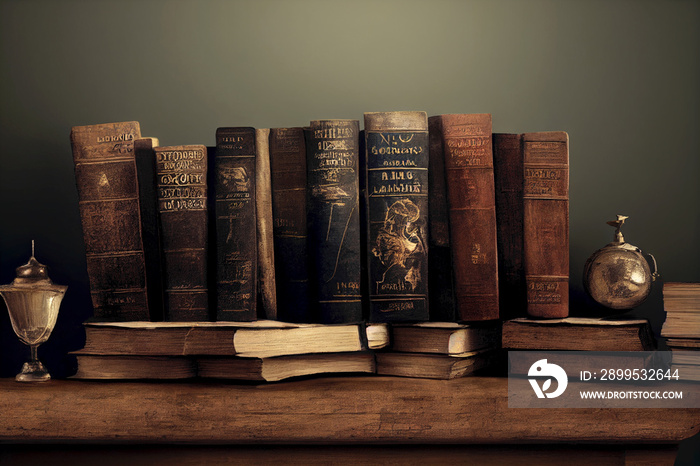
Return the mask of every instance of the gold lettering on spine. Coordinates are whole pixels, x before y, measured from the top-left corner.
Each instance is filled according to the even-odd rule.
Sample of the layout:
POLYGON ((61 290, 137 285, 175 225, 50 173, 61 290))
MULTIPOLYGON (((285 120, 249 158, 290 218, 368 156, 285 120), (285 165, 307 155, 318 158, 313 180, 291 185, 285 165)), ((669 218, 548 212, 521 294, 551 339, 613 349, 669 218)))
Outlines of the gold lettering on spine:
POLYGON ((171 151, 156 151, 156 157, 158 180, 159 211, 198 210, 206 209, 206 161, 204 152, 200 150, 173 150, 171 151))

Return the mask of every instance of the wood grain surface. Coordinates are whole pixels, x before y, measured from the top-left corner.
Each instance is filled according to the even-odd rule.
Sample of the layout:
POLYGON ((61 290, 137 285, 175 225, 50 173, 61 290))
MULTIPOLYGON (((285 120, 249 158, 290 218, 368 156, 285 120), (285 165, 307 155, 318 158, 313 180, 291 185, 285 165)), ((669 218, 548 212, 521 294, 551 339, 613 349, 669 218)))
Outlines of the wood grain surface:
POLYGON ((451 380, 431 380, 360 376, 356 377, 321 378, 259 385, 215 383, 128 383, 58 380, 36 385, 20 384, 11 379, 0 380, 0 442, 60 441, 236 444, 265 443, 376 443, 461 443, 466 444, 513 443, 612 443, 625 444, 677 443, 700 431, 700 409, 508 409, 507 378, 473 377, 451 380))

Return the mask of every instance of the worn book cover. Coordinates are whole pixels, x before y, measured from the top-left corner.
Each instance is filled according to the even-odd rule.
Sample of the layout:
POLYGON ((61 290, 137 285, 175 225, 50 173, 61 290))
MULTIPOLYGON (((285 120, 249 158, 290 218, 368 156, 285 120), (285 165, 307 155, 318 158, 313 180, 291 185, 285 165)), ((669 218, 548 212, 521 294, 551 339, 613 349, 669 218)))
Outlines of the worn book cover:
POLYGON ((287 322, 311 322, 309 299, 309 274, 306 196, 307 177, 306 166, 306 147, 303 128, 274 128, 270 129, 269 147, 271 170, 272 205, 275 258, 275 268, 277 287, 277 298, 278 319, 287 322))
POLYGON ((369 320, 375 322, 424 321, 429 319, 428 295, 428 125, 426 112, 371 112, 364 115, 365 127, 367 220, 368 238, 367 250, 369 285, 369 320))
POLYGON ((216 319, 228 321, 251 321, 257 319, 257 282, 258 278, 256 189, 256 133, 254 128, 244 127, 217 128, 216 135, 215 176, 215 193, 216 263, 216 319))
POLYGON ((164 276, 165 300, 165 319, 171 321, 203 321, 210 320, 209 310, 207 260, 208 235, 207 174, 207 149, 204 145, 154 146, 155 154, 159 213, 164 276))
POLYGON ((359 209, 359 176, 358 172, 359 146, 359 122, 355 120, 312 120, 307 135, 307 165, 308 189, 307 204, 308 230, 311 259, 311 281, 317 318, 322 323, 360 322, 363 318, 361 294, 361 255, 359 209))
POLYGON ((524 133, 522 141, 524 173, 523 210, 524 233, 523 234, 524 265, 527 295, 527 311, 530 316, 536 318, 563 318, 568 316, 569 310, 569 138, 566 132, 524 133))
POLYGON ((86 254, 87 269, 95 319, 111 321, 138 320, 150 320, 150 309, 147 293, 146 268, 140 207, 140 198, 134 153, 134 140, 141 137, 139 123, 135 121, 72 127, 70 135, 75 168, 75 174, 86 254))
POLYGON ((269 147, 270 128, 257 128, 256 133, 256 194, 255 198, 256 208, 257 251, 258 269, 258 302, 257 317, 264 319, 278 319, 277 301, 273 225, 271 176, 271 165, 269 147))
POLYGON ((445 176, 454 280, 454 290, 457 318, 462 321, 475 321, 497 319, 499 315, 498 269, 495 197, 492 144, 491 114, 448 114, 431 117, 433 128, 442 137, 442 154, 432 154, 444 158, 445 176))

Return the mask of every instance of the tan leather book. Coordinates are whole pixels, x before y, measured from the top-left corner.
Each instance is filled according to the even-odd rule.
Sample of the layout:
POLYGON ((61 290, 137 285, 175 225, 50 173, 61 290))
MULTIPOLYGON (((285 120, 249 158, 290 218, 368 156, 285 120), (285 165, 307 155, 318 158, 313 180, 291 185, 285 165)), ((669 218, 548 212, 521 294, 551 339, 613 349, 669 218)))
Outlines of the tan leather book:
POLYGON ((497 319, 499 315, 499 301, 495 199, 492 144, 491 114, 449 114, 431 117, 433 127, 442 137, 442 154, 433 154, 444 159, 447 197, 449 212, 450 240, 454 281, 454 290, 457 319, 461 321, 476 321, 497 319))
POLYGON ((277 301, 273 228, 271 173, 269 146, 270 129, 256 129, 256 194, 255 198, 256 208, 256 215, 258 270, 258 290, 260 301, 260 306, 257 312, 258 318, 267 319, 277 319, 277 301))
POLYGON ((373 322, 391 322, 424 321, 429 320, 428 297, 428 213, 429 209, 428 198, 428 161, 429 157, 427 113, 418 111, 396 111, 392 112, 369 112, 364 114, 365 135, 367 226, 367 263, 369 282, 369 319, 373 322))
POLYGON ((568 316, 569 306, 569 140, 566 132, 523 133, 522 141, 524 173, 523 216, 524 229, 523 234, 524 266, 527 294, 527 312, 529 316, 537 318, 563 318, 568 316))
POLYGON ((209 319, 207 256, 208 240, 207 173, 207 149, 204 145, 155 146, 157 189, 163 262, 165 305, 165 320, 174 321, 205 321, 209 319))
POLYGON ((74 160, 76 181, 86 254, 87 269, 95 319, 111 321, 138 320, 150 320, 147 292, 146 271, 140 214, 139 194, 134 153, 134 140, 141 137, 139 123, 135 121, 72 127, 70 136, 74 160))

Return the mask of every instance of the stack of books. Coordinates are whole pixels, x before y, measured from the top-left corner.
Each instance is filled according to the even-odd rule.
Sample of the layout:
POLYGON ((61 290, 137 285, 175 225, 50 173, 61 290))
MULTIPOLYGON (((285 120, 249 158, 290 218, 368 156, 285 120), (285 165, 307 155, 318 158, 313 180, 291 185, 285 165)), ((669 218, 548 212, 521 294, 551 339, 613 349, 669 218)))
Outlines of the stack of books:
POLYGON ((466 376, 489 366, 496 358, 500 342, 500 323, 483 323, 472 325, 453 323, 427 322, 414 324, 391 324, 391 345, 385 350, 376 352, 376 370, 379 375, 440 379, 451 379, 466 376))
POLYGON ((666 312, 666 319, 662 327, 661 334, 666 340, 666 344, 672 352, 672 368, 679 370, 684 380, 693 380, 700 381, 700 283, 688 283, 670 282, 664 284, 663 291, 664 308, 666 312))
POLYGON ((253 323, 203 322, 189 323, 181 322, 143 322, 85 323, 86 341, 84 349, 72 353, 77 357, 78 369, 74 379, 183 379, 196 377, 256 381, 276 381, 294 377, 325 373, 375 373, 375 363, 372 350, 383 348, 388 344, 389 334, 385 324, 353 324, 341 325, 287 324, 271 321, 261 320, 253 323))

